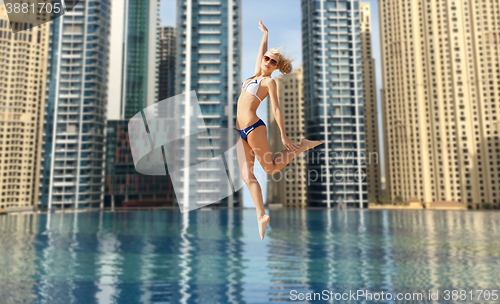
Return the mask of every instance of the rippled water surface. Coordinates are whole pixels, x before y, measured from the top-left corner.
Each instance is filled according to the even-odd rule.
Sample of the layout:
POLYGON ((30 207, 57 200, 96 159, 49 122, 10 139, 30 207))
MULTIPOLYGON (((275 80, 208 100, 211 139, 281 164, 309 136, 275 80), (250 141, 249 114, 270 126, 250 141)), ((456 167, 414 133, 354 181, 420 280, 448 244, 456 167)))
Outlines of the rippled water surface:
POLYGON ((488 290, 490 300, 494 297, 493 289, 500 290, 500 213, 477 211, 403 211, 359 210, 338 211, 316 210, 277 210, 268 212, 271 218, 264 241, 259 238, 255 210, 194 211, 183 214, 178 211, 107 212, 0 216, 0 303, 9 303, 281 303, 318 293, 312 302, 376 303, 363 297, 342 301, 319 301, 326 298, 325 290, 341 295, 363 291, 374 294, 422 293, 422 300, 385 301, 385 303, 430 303, 429 292, 439 291, 439 303, 454 303, 444 299, 444 290, 465 290, 467 300, 456 303, 495 303, 500 301, 482 301, 487 293, 479 294, 478 289, 488 290))

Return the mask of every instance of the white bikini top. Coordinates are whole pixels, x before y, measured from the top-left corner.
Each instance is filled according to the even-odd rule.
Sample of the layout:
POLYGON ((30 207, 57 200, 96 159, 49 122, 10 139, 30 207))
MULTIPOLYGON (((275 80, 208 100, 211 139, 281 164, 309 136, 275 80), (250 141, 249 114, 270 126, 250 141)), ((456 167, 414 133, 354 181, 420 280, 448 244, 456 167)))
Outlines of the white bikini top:
MULTIPOLYGON (((260 82, 264 79, 269 77, 271 76, 266 76, 266 77, 259 79, 255 79, 251 81, 247 84, 245 88, 242 86, 244 86, 244 82, 242 82, 241 89, 250 93, 257 97, 260 100, 258 101, 262 101, 257 95, 258 90, 260 85, 260 82)), ((251 77, 249 78, 247 78, 247 80, 251 78, 253 78, 251 77)))

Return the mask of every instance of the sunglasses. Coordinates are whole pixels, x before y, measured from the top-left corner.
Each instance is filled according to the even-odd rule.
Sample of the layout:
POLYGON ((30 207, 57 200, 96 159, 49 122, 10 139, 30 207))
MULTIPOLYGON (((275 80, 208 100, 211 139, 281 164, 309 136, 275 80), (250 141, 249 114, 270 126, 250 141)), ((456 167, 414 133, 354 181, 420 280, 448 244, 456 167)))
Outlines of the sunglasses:
POLYGON ((276 66, 277 65, 277 61, 273 59, 272 60, 269 56, 265 56, 263 57, 264 61, 268 62, 270 59, 270 62, 272 66, 276 66))

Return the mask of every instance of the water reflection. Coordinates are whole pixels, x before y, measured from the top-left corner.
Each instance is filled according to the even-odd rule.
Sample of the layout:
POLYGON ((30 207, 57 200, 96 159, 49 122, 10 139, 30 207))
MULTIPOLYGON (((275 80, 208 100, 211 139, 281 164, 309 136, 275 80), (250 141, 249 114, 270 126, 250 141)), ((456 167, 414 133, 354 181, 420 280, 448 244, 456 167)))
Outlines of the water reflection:
MULTIPOLYGON (((177 211, 55 214, 0 216, 0 296, 7 303, 274 303, 290 301, 290 291, 295 289, 297 293, 321 293, 324 289, 339 292, 366 290, 374 293, 421 292, 427 297, 429 290, 499 288, 500 232, 497 212, 417 211, 330 211, 292 209, 269 211, 271 218, 265 241, 260 241, 254 210, 193 211, 183 214, 177 211)), ((431 302, 425 299, 419 303, 431 302)))
POLYGON ((33 279, 36 273, 35 261, 37 257, 34 247, 37 222, 38 218, 35 216, 0 216, 0 282, 0 299, 6 299, 12 303, 29 303, 35 299, 34 288, 36 283, 33 279))

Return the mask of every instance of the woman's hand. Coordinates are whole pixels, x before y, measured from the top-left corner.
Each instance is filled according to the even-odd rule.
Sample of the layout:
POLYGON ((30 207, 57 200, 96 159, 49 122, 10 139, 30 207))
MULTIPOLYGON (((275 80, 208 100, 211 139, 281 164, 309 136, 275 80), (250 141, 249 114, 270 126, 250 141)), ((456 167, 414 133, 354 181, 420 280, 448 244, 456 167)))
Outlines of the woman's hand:
POLYGON ((257 17, 257 18, 259 22, 259 26, 258 26, 260 30, 264 33, 268 33, 268 32, 267 28, 263 25, 262 21, 257 17))
POLYGON ((291 140, 285 135, 282 135, 281 137, 283 145, 288 149, 286 150, 294 151, 298 151, 298 146, 291 140))

